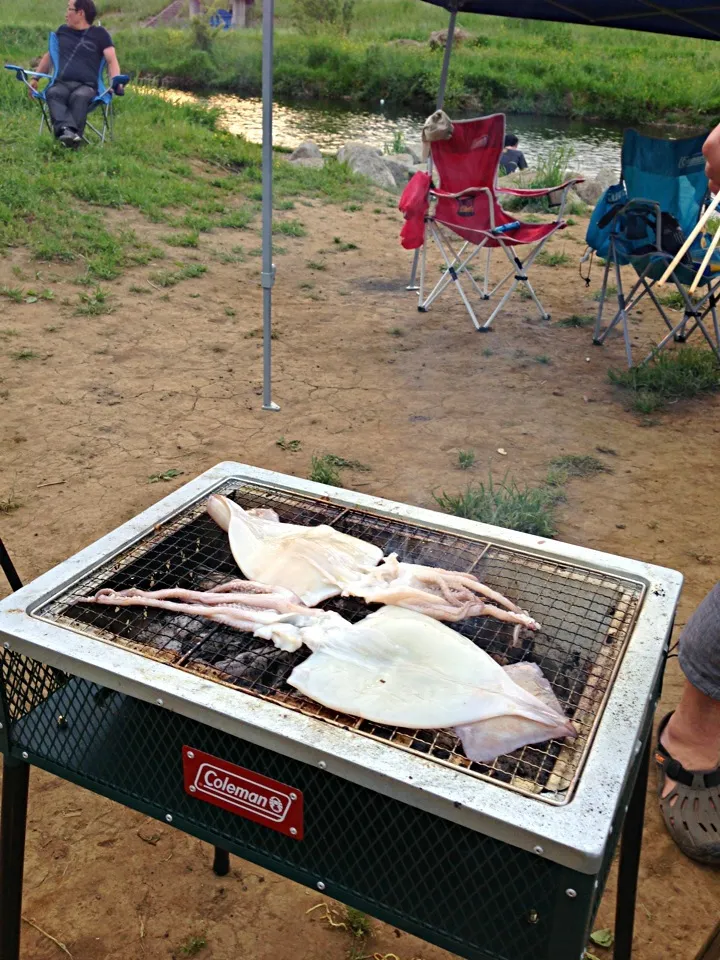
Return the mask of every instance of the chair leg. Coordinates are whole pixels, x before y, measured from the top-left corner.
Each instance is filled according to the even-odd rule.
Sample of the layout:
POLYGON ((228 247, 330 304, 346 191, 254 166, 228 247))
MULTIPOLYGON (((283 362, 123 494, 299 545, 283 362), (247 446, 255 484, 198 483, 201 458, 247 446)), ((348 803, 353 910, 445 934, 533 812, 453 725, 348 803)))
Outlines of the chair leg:
POLYGON ((417 248, 414 253, 410 277, 406 290, 411 291, 418 291, 419 288, 416 282, 417 272, 420 254, 420 248, 417 248))
POLYGON ((0 814, 0 960, 19 960, 21 927, 22 895, 29 775, 30 765, 5 755, 3 764, 2 807, 0 814))
POLYGON ((606 261, 605 266, 598 309, 593 337, 593 343, 600 346, 603 342, 607 333, 601 335, 602 327, 602 319, 606 295, 610 267, 613 258, 610 250, 610 255, 606 261))
POLYGON ((652 735, 648 734, 636 782, 634 787, 623 827, 616 899, 615 939, 614 956, 615 960, 631 960, 639 866, 642 842, 642 837, 652 735))

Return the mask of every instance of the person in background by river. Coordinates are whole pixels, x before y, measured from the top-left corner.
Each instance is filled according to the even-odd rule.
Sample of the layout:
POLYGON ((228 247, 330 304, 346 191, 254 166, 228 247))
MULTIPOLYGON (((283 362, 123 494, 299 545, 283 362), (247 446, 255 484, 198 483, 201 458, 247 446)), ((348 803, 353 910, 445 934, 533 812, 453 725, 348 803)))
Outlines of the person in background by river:
POLYGON ((528 166, 524 155, 522 151, 518 149, 518 137, 513 134, 506 134, 504 142, 504 150, 501 159, 500 164, 507 174, 513 173, 517 170, 525 170, 528 166))

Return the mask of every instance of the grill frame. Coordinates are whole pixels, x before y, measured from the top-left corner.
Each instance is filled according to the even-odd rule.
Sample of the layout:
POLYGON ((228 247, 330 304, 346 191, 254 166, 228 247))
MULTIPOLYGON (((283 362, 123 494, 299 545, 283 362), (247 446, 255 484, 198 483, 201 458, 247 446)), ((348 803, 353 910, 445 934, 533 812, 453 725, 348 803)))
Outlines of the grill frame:
POLYGON ((14 649, 70 673, 177 712, 258 745, 323 768, 346 779, 530 852, 542 846, 544 856, 588 875, 597 872, 635 750, 647 704, 659 675, 682 579, 675 571, 518 533, 234 463, 223 462, 4 601, 0 602, 0 636, 14 649), (552 807, 423 758, 269 702, 132 652, 36 618, 33 613, 59 593, 145 537, 158 523, 165 523, 230 480, 253 483, 320 498, 333 504, 358 508, 425 527, 475 538, 553 561, 574 564, 645 584, 645 597, 611 689, 574 797, 566 806, 552 807))

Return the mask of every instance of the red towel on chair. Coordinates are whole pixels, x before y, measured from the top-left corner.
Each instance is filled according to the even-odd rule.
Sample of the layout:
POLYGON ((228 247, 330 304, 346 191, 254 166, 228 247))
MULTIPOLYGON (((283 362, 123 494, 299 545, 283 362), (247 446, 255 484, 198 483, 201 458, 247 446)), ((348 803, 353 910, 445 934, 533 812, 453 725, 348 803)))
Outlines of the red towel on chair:
POLYGON ((399 203, 399 210, 403 213, 405 221, 400 234, 402 246, 406 249, 415 249, 423 246, 425 227, 425 216, 429 206, 428 195, 432 184, 430 176, 426 173, 417 172, 411 179, 404 190, 399 203))

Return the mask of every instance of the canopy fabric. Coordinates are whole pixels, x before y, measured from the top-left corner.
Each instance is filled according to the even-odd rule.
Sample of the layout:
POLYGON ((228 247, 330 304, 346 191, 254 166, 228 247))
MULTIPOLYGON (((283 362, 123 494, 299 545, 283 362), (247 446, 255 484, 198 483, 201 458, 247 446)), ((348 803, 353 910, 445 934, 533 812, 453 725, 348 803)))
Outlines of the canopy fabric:
POLYGON ((716 0, 424 0, 439 6, 462 13, 479 13, 488 15, 610 27, 703 39, 720 40, 720 3, 716 0))

